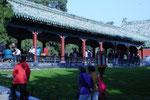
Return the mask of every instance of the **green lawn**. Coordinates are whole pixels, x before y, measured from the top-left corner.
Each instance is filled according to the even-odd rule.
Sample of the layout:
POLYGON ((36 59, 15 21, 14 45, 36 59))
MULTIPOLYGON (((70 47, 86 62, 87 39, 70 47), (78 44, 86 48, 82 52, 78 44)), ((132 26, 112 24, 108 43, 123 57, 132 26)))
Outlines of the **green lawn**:
MULTIPOLYGON (((107 93, 109 100, 150 100, 150 67, 127 67, 123 68, 107 68, 105 73, 104 76, 104 81, 107 86, 107 93)), ((42 100, 48 100, 47 96, 45 95, 49 95, 51 100, 56 100, 54 99, 59 98, 59 100, 65 100, 61 98, 70 97, 70 100, 72 100, 73 96, 72 95, 76 93, 78 89, 78 73, 77 69, 50 69, 48 70, 38 70, 32 71, 30 81, 29 83, 32 84, 33 90, 33 95, 37 97, 41 97, 39 96, 42 95, 42 100)), ((12 79, 11 79, 0 77, 0 84, 4 85, 8 87, 10 85, 6 83, 11 83, 12 81, 12 79), (4 83, 6 84, 1 84, 4 83)), ((6 74, 10 74, 13 72, 7 71, 0 71, 0 75, 6 74)), ((31 92, 32 90, 30 84, 27 89, 31 92)))

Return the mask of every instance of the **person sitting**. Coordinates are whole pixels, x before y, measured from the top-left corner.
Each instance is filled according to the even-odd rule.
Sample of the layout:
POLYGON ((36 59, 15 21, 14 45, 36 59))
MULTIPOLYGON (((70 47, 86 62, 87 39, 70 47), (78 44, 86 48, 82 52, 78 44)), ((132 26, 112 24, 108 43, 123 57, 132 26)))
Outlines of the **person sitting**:
POLYGON ((49 55, 49 51, 48 48, 45 47, 44 50, 43 54, 44 52, 46 57, 47 56, 49 55))
POLYGON ((4 57, 3 60, 6 61, 10 62, 13 58, 12 53, 12 51, 10 49, 8 44, 7 43, 6 48, 3 53, 4 53, 4 57))
POLYGON ((30 56, 31 55, 35 55, 35 48, 33 47, 31 47, 29 51, 30 56))
POLYGON ((34 61, 35 50, 36 49, 32 46, 29 51, 30 59, 32 61, 34 61))
POLYGON ((21 52, 16 46, 14 49, 14 52, 12 53, 14 57, 14 61, 16 62, 16 59, 21 56, 21 52))
POLYGON ((0 60, 3 61, 3 53, 5 49, 5 46, 3 42, 1 42, 0 45, 0 60))
POLYGON ((15 43, 13 43, 11 44, 12 48, 11 51, 14 52, 17 50, 15 49, 16 47, 15 43))
POLYGON ((77 57, 77 51, 75 47, 73 54, 73 57, 77 57))
POLYGON ((2 41, 0 44, 0 53, 3 53, 5 49, 5 46, 2 41))
POLYGON ((88 52, 88 57, 92 57, 92 53, 89 49, 88 52))
POLYGON ((37 46, 37 55, 41 55, 41 50, 40 46, 37 46))

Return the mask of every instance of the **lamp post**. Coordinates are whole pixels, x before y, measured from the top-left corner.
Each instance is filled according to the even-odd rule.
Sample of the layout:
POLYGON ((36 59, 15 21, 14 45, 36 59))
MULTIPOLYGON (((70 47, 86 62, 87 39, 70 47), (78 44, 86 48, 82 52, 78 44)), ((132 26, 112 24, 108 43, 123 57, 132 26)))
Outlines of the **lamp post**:
POLYGON ((97 52, 96 57, 96 66, 100 74, 101 78, 102 79, 103 79, 103 75, 107 66, 106 59, 106 53, 102 51, 98 51, 100 52, 97 52))

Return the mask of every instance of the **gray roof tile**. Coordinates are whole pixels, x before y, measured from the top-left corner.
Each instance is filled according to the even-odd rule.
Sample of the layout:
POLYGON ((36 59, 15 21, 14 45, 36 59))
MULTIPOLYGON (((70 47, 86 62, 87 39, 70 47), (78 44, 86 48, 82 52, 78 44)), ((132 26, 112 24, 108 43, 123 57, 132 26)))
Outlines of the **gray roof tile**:
POLYGON ((59 25, 65 28, 70 28, 85 31, 86 31, 96 34, 94 33, 100 34, 112 36, 119 36, 122 38, 128 38, 134 41, 147 41, 147 38, 143 36, 135 34, 136 32, 128 30, 128 29, 123 28, 109 25, 102 22, 98 22, 93 20, 88 19, 74 15, 64 12, 51 8, 38 4, 31 2, 23 0, 7 0, 12 6, 12 8, 15 14, 15 16, 19 17, 23 17, 27 19, 31 19, 35 21, 40 21, 49 24, 55 25, 59 25))

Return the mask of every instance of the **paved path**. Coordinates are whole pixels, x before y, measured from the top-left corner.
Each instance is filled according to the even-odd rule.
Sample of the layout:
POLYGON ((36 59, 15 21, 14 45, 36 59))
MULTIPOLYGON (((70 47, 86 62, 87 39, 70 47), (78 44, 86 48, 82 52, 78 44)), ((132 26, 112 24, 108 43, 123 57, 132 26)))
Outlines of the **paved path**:
MULTIPOLYGON (((11 93, 10 89, 8 88, 6 88, 2 86, 0 86, 0 100, 9 100, 11 98, 8 98, 11 93)), ((30 100, 40 100, 40 99, 30 96, 29 99, 30 100)), ((17 91, 16 93, 18 97, 19 96, 20 98, 20 92, 17 91)))

